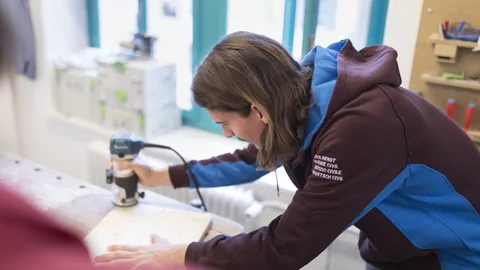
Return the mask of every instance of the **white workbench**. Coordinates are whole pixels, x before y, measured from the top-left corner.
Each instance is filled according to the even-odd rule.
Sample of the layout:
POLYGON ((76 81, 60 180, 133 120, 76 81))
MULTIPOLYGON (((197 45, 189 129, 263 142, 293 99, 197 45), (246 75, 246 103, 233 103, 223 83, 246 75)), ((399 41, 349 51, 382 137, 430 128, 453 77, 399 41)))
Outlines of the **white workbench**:
MULTIPOLYGON (((42 167, 34 163, 8 154, 0 152, 0 183, 7 186, 23 195, 39 208, 55 218, 61 223, 74 229, 83 239, 114 206, 111 201, 111 192, 89 183, 42 167)), ((212 226, 204 239, 209 239, 214 236, 220 234, 235 235, 243 232, 243 227, 237 223, 213 214, 212 226)), ((152 192, 145 191, 144 203, 157 204, 166 207, 191 211, 201 211, 198 209, 152 192)))

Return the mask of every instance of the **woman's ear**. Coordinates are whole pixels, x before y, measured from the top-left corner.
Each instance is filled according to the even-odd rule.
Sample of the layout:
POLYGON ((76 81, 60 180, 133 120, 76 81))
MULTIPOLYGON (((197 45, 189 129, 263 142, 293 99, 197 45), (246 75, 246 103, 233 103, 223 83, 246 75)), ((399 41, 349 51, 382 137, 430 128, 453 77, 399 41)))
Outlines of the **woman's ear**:
POLYGON ((252 104, 251 107, 252 112, 254 112, 257 117, 263 122, 265 123, 263 124, 268 124, 269 120, 266 112, 265 111, 265 110, 260 109, 260 107, 254 104, 252 104))

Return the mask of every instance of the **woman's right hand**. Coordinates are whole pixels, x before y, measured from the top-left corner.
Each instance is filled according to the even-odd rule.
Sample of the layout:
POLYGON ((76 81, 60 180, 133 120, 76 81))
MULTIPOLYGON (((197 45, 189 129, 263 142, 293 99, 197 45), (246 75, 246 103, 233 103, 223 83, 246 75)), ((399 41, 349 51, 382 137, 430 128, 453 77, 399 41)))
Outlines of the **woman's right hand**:
MULTIPOLYGON (((117 163, 116 169, 121 170, 132 169, 139 178, 139 184, 146 187, 167 186, 171 186, 172 184, 170 178, 168 167, 166 168, 154 168, 141 159, 137 158, 132 162, 126 161, 122 161, 117 163)), ((110 158, 110 169, 113 169, 113 162, 110 158)))

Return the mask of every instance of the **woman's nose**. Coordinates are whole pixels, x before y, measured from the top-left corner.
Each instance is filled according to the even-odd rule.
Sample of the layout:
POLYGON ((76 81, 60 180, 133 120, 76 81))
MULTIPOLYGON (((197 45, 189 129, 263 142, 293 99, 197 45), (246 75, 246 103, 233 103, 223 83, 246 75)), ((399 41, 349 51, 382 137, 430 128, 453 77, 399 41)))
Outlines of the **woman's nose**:
POLYGON ((222 131, 223 131, 225 137, 230 138, 234 136, 234 134, 231 130, 224 127, 222 127, 222 131))

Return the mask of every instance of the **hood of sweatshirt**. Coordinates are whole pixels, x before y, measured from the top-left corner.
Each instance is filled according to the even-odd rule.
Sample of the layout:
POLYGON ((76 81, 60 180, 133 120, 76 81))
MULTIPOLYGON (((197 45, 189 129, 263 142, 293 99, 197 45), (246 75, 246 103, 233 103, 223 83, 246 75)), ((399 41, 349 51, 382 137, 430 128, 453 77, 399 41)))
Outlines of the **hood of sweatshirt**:
POLYGON ((322 128, 324 122, 337 111, 363 93, 363 92, 368 91, 377 85, 386 84, 396 87, 400 86, 401 82, 401 78, 396 60, 397 56, 397 52, 390 47, 383 45, 378 45, 367 47, 359 51, 355 49, 350 40, 346 39, 332 44, 325 48, 320 46, 316 46, 306 55, 301 63, 302 66, 309 66, 313 69, 312 86, 312 96, 314 100, 314 104, 309 110, 301 150, 304 150, 311 145, 313 136, 322 128))

